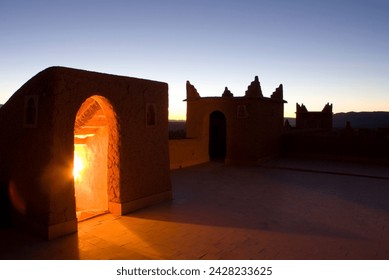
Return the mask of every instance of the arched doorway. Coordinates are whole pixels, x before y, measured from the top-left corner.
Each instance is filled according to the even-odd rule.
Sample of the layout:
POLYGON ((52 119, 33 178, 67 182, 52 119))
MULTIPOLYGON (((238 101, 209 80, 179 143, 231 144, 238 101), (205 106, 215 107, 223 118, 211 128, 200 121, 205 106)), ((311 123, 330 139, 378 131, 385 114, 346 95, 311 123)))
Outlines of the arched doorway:
POLYGON ((209 127, 209 155, 211 160, 224 160, 226 156, 226 139, 227 135, 226 120, 225 115, 219 111, 215 111, 210 114, 209 127))
POLYGON ((11 213, 10 215, 11 208, 11 204, 9 198, 8 190, 5 184, 0 180, 0 229, 4 227, 6 227, 10 225, 11 221, 11 213))
POLYGON ((112 178, 112 174, 116 174, 119 172, 112 170, 116 167, 112 161, 112 157, 108 157, 108 152, 112 152, 112 148, 116 144, 111 141, 116 139, 114 125, 116 122, 112 108, 109 103, 105 98, 98 96, 92 96, 85 101, 80 107, 76 116, 74 131, 74 168, 73 170, 77 217, 79 221, 104 213, 108 211, 109 197, 109 189, 113 187, 108 185, 112 178))

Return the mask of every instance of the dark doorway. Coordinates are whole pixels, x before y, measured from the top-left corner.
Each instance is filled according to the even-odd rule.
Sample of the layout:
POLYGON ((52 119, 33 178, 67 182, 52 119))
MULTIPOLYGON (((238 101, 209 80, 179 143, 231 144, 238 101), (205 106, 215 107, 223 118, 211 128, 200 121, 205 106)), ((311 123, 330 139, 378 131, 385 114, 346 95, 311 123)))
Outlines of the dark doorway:
POLYGON ((0 228, 3 228, 8 226, 11 224, 10 213, 10 203, 8 193, 6 186, 6 185, 1 182, 0 183, 0 228))
POLYGON ((223 113, 219 111, 214 111, 216 112, 211 113, 210 117, 209 128, 209 155, 211 160, 224 160, 226 156, 226 134, 227 136, 226 127, 226 119, 223 113))

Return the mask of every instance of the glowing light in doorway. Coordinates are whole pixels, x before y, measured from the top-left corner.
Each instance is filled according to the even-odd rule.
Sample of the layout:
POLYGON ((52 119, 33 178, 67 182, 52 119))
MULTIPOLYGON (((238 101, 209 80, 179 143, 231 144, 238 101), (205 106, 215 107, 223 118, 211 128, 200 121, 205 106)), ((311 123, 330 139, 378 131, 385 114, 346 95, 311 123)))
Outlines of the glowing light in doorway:
POLYGON ((76 180, 80 180, 82 177, 83 172, 85 168, 85 150, 84 145, 75 145, 74 154, 73 173, 74 179, 76 180))

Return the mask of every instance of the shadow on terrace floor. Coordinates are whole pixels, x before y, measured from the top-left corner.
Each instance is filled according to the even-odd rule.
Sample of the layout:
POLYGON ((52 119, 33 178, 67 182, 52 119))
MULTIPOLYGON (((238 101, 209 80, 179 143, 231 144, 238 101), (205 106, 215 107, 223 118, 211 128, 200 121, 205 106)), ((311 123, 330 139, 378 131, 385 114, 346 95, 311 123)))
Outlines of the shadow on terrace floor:
POLYGON ((118 217, 109 214, 80 223, 78 233, 48 242, 36 238, 11 228, 0 229, 0 258, 5 259, 195 259, 201 258, 220 259, 385 259, 389 257, 389 208, 387 180, 280 169, 266 168, 255 166, 247 167, 225 166, 221 163, 210 163, 203 165, 179 170, 172 172, 174 200, 118 217))

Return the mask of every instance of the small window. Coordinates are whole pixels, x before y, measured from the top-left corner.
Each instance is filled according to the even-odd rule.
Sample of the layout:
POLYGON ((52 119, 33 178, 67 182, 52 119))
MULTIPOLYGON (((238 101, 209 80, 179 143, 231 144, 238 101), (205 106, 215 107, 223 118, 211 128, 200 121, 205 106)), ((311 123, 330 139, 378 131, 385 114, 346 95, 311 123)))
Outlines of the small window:
POLYGON ((36 96, 27 96, 25 97, 24 108, 24 127, 36 128, 37 126, 38 112, 38 96, 34 95, 36 96))
POLYGON ((244 118, 248 118, 248 113, 246 105, 238 105, 237 108, 237 118, 240 119, 244 118))

